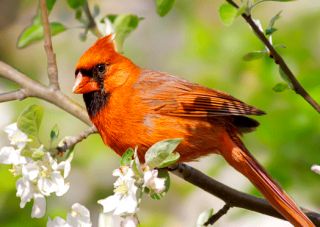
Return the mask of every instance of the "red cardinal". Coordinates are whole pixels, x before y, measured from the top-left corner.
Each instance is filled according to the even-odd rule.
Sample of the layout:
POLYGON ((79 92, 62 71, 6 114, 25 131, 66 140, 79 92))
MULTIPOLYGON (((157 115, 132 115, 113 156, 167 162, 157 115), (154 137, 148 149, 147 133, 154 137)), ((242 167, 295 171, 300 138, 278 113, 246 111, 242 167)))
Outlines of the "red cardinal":
POLYGON ((78 63, 75 71, 76 79, 73 92, 79 94, 83 94, 84 101, 91 120, 98 130, 105 144, 111 147, 117 154, 121 155, 130 147, 138 146, 138 155, 142 161, 144 154, 150 146, 159 141, 170 138, 182 138, 183 140, 176 150, 180 155, 180 162, 192 161, 209 154, 214 153, 222 155, 229 164, 248 178, 260 191, 277 211, 295 226, 315 226, 295 203, 269 176, 263 168, 248 151, 240 139, 241 133, 254 130, 258 125, 256 121, 245 116, 248 115, 262 115, 264 112, 237 99, 225 93, 207 88, 201 86, 173 76, 166 73, 143 69, 139 67, 127 58, 116 52, 111 35, 99 39, 90 49, 83 54, 78 63))

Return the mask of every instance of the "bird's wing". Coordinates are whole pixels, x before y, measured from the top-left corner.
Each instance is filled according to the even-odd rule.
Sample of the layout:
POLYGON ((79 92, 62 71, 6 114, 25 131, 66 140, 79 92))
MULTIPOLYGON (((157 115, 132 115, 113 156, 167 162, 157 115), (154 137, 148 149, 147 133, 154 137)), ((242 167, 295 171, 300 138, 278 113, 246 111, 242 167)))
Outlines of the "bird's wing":
POLYGON ((164 73, 144 70, 136 84, 141 89, 138 89, 142 92, 141 97, 155 112, 169 115, 185 117, 202 117, 225 116, 256 115, 262 115, 264 112, 237 99, 225 93, 218 91, 209 89, 201 86, 164 73))

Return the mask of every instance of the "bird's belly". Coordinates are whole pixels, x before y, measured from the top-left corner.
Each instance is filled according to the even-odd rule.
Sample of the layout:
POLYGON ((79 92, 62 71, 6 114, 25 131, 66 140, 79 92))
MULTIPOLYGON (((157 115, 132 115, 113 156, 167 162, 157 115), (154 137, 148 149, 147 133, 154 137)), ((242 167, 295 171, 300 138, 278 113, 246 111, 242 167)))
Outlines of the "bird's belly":
POLYGON ((207 155, 211 153, 218 153, 222 139, 221 139, 224 131, 220 124, 214 122, 210 122, 205 119, 188 118, 172 117, 167 117, 165 123, 160 119, 155 121, 155 125, 158 125, 158 130, 153 132, 152 138, 156 138, 156 142, 155 140, 151 141, 154 143, 161 140, 165 139, 174 138, 181 138, 183 139, 181 143, 176 150, 180 155, 180 162, 186 162, 196 160, 202 156, 207 155))
POLYGON ((105 144, 112 148, 120 157, 129 147, 133 148, 138 147, 138 153, 140 160, 144 161, 144 155, 148 148, 155 143, 165 139, 178 138, 182 138, 182 143, 178 146, 176 151, 180 153, 180 161, 183 162, 195 160, 202 156, 219 152, 221 137, 223 128, 217 124, 200 119, 188 119, 169 116, 150 115, 148 118, 144 118, 142 123, 137 124, 124 120, 122 121, 127 123, 118 128, 116 128, 114 123, 112 127, 98 127, 105 144))

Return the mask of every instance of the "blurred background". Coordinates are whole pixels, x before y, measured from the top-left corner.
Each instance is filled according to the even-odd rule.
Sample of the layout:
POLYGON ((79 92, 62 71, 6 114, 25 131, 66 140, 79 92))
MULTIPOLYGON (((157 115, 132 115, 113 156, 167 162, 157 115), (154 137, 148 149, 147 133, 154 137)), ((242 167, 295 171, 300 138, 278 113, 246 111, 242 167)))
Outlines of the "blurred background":
MULTIPOLYGON (((89 1, 90 6, 99 5, 101 14, 133 13, 144 18, 137 30, 130 35, 124 46, 124 54, 142 67, 168 72, 203 85, 230 93, 234 96, 267 112, 265 116, 257 117, 261 125, 255 132, 245 135, 244 140, 249 149, 268 171, 289 193, 302 206, 319 211, 320 201, 319 192, 320 176, 310 171, 311 164, 320 163, 320 121, 319 114, 294 92, 288 90, 278 94, 271 89, 275 84, 281 81, 277 67, 269 58, 248 62, 243 61, 242 57, 248 52, 264 48, 243 20, 239 17, 232 26, 227 27, 222 24, 218 15, 218 8, 225 1, 207 0, 177 0, 172 11, 166 16, 162 18, 156 14, 154 1, 140 0, 89 1)), ((284 3, 270 2, 262 4, 254 10, 253 16, 260 19, 265 28, 272 16, 282 9, 282 16, 275 26, 280 30, 274 34, 273 41, 277 44, 284 44, 287 48, 279 50, 301 83, 316 101, 320 102, 320 2, 315 0, 284 3)), ((62 198, 52 196, 47 201, 47 216, 53 218, 57 215, 64 217, 72 204, 78 202, 88 207, 95 227, 101 207, 95 202, 112 194, 114 179, 111 175, 112 170, 119 166, 119 157, 104 145, 98 135, 94 135, 77 145, 69 179, 71 187, 68 193, 62 198)), ((37 2, 28 0, 0 0, 0 59, 33 78, 47 84, 45 53, 41 42, 22 49, 16 49, 16 41, 23 29, 30 24, 36 12, 37 2)), ((198 214, 207 209, 212 208, 216 211, 224 205, 220 200, 172 175, 171 191, 160 201, 155 201, 145 197, 139 212, 141 227, 154 226, 190 227, 195 225, 198 214)), ((78 22, 74 18, 74 12, 67 5, 65 1, 58 1, 50 17, 50 21, 60 21, 70 29, 52 39, 58 63, 60 84, 64 92, 83 104, 82 97, 71 93, 74 77, 74 67, 81 54, 97 39, 91 33, 85 42, 80 41, 79 35, 82 31, 78 22)), ((0 129, 14 122, 21 111, 29 105, 35 103, 45 106, 45 115, 41 130, 43 142, 47 144, 50 130, 56 122, 59 126, 61 138, 68 135, 75 135, 88 126, 52 105, 36 99, 30 98, 26 100, 0 104, 0 129)), ((16 197, 15 181, 10 172, 8 166, 0 165, 0 226, 45 226, 47 217, 39 220, 30 218, 32 204, 28 204, 23 210, 19 208, 20 198, 16 197)), ((190 164, 216 179, 236 189, 259 195, 248 181, 226 164, 222 158, 214 155, 190 164)), ((233 207, 229 213, 219 220, 216 226, 291 226, 284 221, 233 207)), ((16 84, 0 78, 0 93, 18 88, 16 84)), ((0 146, 8 144, 5 133, 0 131, 0 146)))

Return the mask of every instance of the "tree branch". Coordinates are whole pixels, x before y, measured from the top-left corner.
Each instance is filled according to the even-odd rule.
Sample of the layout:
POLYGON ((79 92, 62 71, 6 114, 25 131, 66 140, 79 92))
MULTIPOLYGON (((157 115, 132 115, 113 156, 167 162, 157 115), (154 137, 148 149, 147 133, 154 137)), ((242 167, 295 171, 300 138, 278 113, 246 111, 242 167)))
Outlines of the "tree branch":
POLYGON ((216 222, 224 215, 228 212, 231 207, 230 204, 226 203, 217 213, 213 214, 205 224, 205 226, 209 225, 213 225, 216 222))
MULTIPOLYGON (((264 34, 255 23, 250 15, 244 13, 240 16, 242 16, 250 26, 257 36, 261 41, 268 49, 270 54, 269 56, 273 59, 276 64, 279 65, 280 69, 285 73, 292 85, 292 89, 298 94, 302 97, 319 113, 320 113, 320 106, 309 94, 302 86, 298 81, 295 76, 281 56, 275 49, 264 34)), ((240 7, 232 0, 226 0, 227 2, 233 6, 238 9, 240 7)))
MULTIPOLYGON (((285 220, 265 199, 255 197, 245 193, 238 191, 215 180, 204 174, 198 170, 192 167, 182 163, 176 164, 168 168, 172 173, 194 185, 223 200, 227 204, 231 207, 237 207, 242 208, 253 211, 285 220)), ((312 222, 318 226, 320 226, 320 214, 304 209, 302 209, 305 214, 309 217, 312 222)))
POLYGON ((51 36, 50 28, 50 24, 48 18, 48 12, 46 2, 46 0, 40 0, 40 5, 42 22, 43 26, 44 36, 44 47, 47 57, 47 65, 48 75, 50 86, 53 90, 60 90, 58 79, 58 69, 56 61, 56 56, 53 50, 51 36))
POLYGON ((77 144, 88 137, 88 136, 97 132, 97 130, 95 126, 92 126, 82 132, 76 136, 70 136, 63 139, 60 143, 57 148, 58 152, 62 153, 67 151, 67 149, 68 149, 75 146, 77 144))
POLYGON ((52 90, 47 87, 36 81, 31 79, 25 75, 3 62, 0 60, 0 74, 2 77, 12 81, 18 84, 22 87, 26 97, 36 97, 40 99, 44 100, 57 106, 84 122, 87 125, 91 126, 92 124, 84 108, 64 94, 59 90, 52 90))
POLYGON ((99 38, 103 36, 97 28, 96 22, 95 21, 91 13, 88 3, 88 1, 85 1, 84 5, 83 6, 83 10, 86 15, 88 20, 88 24, 87 27, 93 34, 99 38))
POLYGON ((3 102, 11 101, 16 100, 22 100, 27 97, 23 89, 20 89, 20 90, 8 92, 0 94, 0 103, 3 102))

